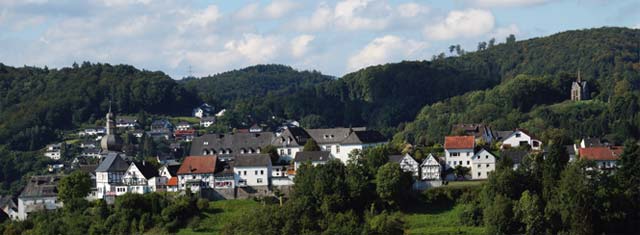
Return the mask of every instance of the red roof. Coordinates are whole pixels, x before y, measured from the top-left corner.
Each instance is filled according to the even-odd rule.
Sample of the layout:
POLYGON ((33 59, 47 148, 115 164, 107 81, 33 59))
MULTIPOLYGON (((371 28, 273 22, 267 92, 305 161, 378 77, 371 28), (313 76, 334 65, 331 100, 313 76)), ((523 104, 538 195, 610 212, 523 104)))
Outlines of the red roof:
POLYGON ((187 135, 195 135, 195 130, 191 129, 189 130, 176 130, 174 133, 174 135, 178 136, 187 135))
POLYGON ((445 139, 445 143, 444 148, 447 149, 473 149, 475 146, 475 140, 474 136, 446 136, 445 139))
POLYGON ((185 158, 176 174, 206 174, 211 173, 212 175, 215 171, 216 167, 217 156, 189 156, 185 158))
POLYGON ((167 186, 177 186, 178 184, 178 179, 177 177, 173 177, 169 179, 167 183, 167 186))
POLYGON ((592 160, 597 161, 614 160, 618 160, 619 156, 623 152, 623 148, 619 146, 613 146, 609 147, 595 147, 579 148, 579 155, 581 159, 592 160))

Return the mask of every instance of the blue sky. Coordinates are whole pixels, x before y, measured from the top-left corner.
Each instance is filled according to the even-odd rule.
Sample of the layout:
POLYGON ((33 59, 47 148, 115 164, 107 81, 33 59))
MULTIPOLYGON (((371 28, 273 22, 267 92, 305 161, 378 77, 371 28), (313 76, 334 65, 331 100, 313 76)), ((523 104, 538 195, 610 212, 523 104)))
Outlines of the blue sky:
POLYGON ((494 38, 501 43, 510 34, 514 34, 518 40, 548 35, 567 30, 609 26, 640 28, 640 0, 490 0, 415 1, 401 0, 376 1, 364 0, 322 1, 291 0, 251 1, 230 0, 226 1, 189 0, 181 1, 151 0, 95 0, 81 1, 59 0, 0 0, 0 63, 15 66, 25 65, 55 68, 70 66, 74 62, 86 61, 117 64, 130 64, 142 69, 163 71, 176 79, 187 76, 190 66, 195 76, 205 76, 257 64, 272 63, 286 64, 300 70, 316 70, 329 75, 340 76, 367 66, 405 60, 428 60, 435 54, 447 51, 448 45, 459 44, 467 51, 475 50, 479 42, 494 38))

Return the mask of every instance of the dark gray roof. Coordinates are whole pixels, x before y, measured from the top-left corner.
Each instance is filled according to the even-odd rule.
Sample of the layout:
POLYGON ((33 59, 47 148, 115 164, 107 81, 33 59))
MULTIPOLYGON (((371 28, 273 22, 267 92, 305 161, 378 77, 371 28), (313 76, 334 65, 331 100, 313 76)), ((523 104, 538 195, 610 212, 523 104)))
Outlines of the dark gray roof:
POLYGON ((27 185, 23 190, 19 197, 21 198, 28 197, 52 197, 57 196, 57 185, 59 181, 62 177, 59 175, 41 175, 37 176, 32 176, 29 181, 27 185))
POLYGON ((266 166, 271 165, 271 161, 270 156, 269 154, 248 154, 246 155, 236 155, 234 161, 234 167, 242 167, 261 166, 266 166))
POLYGON ((587 137, 589 138, 584 138, 583 140, 585 143, 585 147, 600 147, 604 146, 604 145, 600 139, 601 138, 597 138, 587 137))
POLYGON ((203 121, 215 121, 216 119, 216 117, 214 116, 208 116, 204 117, 200 120, 203 121))
POLYGON ((311 138, 309 134, 303 128, 297 127, 288 127, 282 132, 279 137, 273 140, 273 144, 276 146, 284 146, 284 145, 293 147, 302 146, 306 143, 309 138, 311 138), (288 141, 290 137, 291 141, 288 141))
POLYGON ((297 152, 295 155, 294 161, 296 162, 317 161, 326 161, 330 160, 331 157, 330 152, 326 151, 303 151, 301 152, 297 152))
POLYGON ((158 170, 151 164, 149 164, 145 162, 135 162, 133 163, 143 175, 146 178, 144 179, 149 179, 158 176, 159 174, 158 170))
POLYGON ((499 141, 504 139, 510 136, 514 131, 495 131, 494 134, 495 139, 499 141))
POLYGON ((319 144, 336 144, 341 143, 349 137, 352 132, 357 131, 366 131, 366 127, 356 127, 354 128, 339 128, 317 129, 306 129, 306 131, 309 135, 312 138, 319 144))
POLYGON ((180 164, 173 164, 175 165, 167 164, 169 165, 165 165, 165 166, 168 170, 171 176, 176 176, 177 174, 178 169, 180 168, 180 164))
POLYGON ((377 131, 353 131, 343 142, 342 140, 341 144, 357 144, 378 143, 385 142, 387 141, 385 137, 380 133, 377 131))
POLYGON ((529 153, 528 151, 515 149, 509 149, 507 150, 503 150, 501 153, 501 157, 507 157, 511 159, 514 165, 515 164, 520 164, 522 161, 529 153))
POLYGON ((96 170, 96 172, 119 172, 117 171, 123 172, 127 170, 129 166, 129 165, 118 153, 110 152, 106 154, 106 155, 102 160, 96 170))
POLYGON ((213 154, 224 155, 220 153, 220 149, 231 150, 231 154, 237 154, 241 153, 241 148, 248 152, 250 148, 256 151, 260 148, 261 149, 271 144, 274 137, 274 134, 270 132, 260 132, 258 133, 247 133, 225 134, 207 134, 193 139, 190 154, 190 155, 195 156, 202 155, 205 149, 209 151, 214 150, 213 154))

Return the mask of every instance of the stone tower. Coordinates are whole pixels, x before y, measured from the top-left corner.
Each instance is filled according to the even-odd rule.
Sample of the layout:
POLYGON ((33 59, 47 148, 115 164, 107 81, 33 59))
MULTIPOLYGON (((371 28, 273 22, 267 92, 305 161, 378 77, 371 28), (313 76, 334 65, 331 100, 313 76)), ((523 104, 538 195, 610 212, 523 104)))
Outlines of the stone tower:
POLYGON ((116 134, 115 127, 115 115, 111 111, 111 103, 110 101, 109 111, 106 115, 106 135, 102 137, 101 143, 101 147, 104 152, 115 151, 121 151, 122 145, 122 141, 120 137, 116 134))
POLYGON ((572 83, 571 94, 571 100, 573 101, 588 100, 589 98, 589 92, 587 84, 587 81, 583 81, 581 78, 580 71, 578 71, 578 75, 577 80, 572 83))

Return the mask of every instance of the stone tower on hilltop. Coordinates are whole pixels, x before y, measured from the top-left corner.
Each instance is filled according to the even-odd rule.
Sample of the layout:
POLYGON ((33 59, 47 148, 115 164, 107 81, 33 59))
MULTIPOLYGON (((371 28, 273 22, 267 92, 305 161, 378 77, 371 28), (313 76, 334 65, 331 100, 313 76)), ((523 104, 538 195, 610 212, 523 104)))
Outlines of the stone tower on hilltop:
POLYGON ((573 101, 588 100, 589 98, 589 92, 587 84, 587 81, 583 81, 581 78, 580 71, 578 71, 578 75, 577 80, 572 83, 571 94, 571 100, 573 101))

